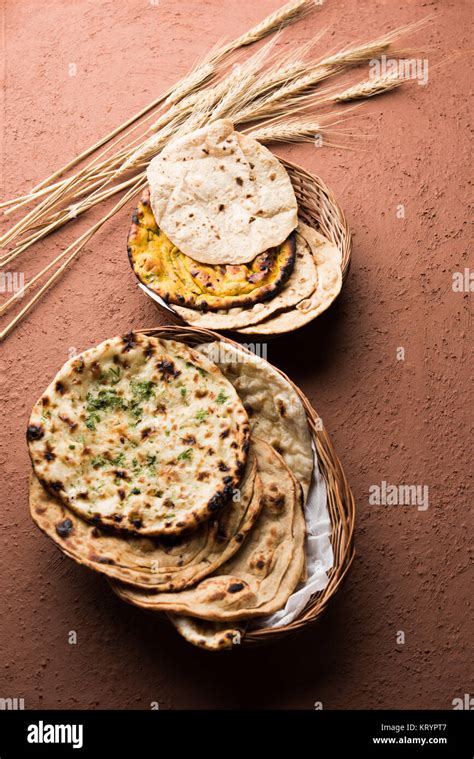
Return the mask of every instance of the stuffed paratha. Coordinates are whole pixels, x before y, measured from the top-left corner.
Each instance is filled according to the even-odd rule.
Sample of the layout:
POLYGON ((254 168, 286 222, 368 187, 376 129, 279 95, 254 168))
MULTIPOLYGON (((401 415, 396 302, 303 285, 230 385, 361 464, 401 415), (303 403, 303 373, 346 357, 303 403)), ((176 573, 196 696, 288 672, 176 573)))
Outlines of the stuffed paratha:
POLYGON ((205 313, 192 309, 180 306, 174 306, 174 310, 187 322, 193 326, 205 328, 228 330, 239 329, 254 324, 258 324, 273 314, 294 306, 303 299, 309 297, 316 287, 317 281, 317 268, 309 246, 303 237, 296 233, 296 252, 295 263, 292 273, 280 291, 275 294, 270 300, 256 303, 246 308, 233 308, 210 313, 205 313))
POLYGON ((258 302, 266 301, 274 296, 283 286, 293 270, 295 259, 295 237, 293 233, 279 246, 262 252, 247 264, 210 265, 201 263, 182 253, 157 225, 149 201, 149 189, 143 193, 134 215, 128 239, 128 253, 133 270, 140 281, 168 303, 199 310, 203 312, 240 307, 249 307, 258 302))

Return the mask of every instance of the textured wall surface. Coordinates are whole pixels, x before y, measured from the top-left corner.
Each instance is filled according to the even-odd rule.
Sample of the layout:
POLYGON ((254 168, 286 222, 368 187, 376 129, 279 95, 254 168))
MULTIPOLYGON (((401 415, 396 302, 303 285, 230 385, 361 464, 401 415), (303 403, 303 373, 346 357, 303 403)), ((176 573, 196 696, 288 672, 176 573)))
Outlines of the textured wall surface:
MULTIPOLYGON (((150 615, 120 603, 101 578, 67 560, 32 526, 27 507, 28 456, 23 435, 31 406, 73 348, 81 350, 117 333, 164 322, 137 287, 125 250, 131 205, 102 230, 41 304, 1 347, 1 382, 0 637, 0 697, 25 697, 26 707, 147 708, 155 700, 164 708, 311 708, 317 700, 326 708, 451 708, 453 698, 473 692, 471 589, 468 554, 472 524, 469 460, 468 350, 472 293, 452 290, 452 274, 467 267, 468 118, 470 2, 466 1, 328 0, 321 11, 288 30, 288 42, 308 40, 314 31, 327 26, 320 51, 371 38, 433 12, 434 21, 413 39, 431 63, 429 85, 409 87, 364 105, 352 125, 366 135, 353 150, 291 145, 277 152, 321 175, 337 195, 354 233, 353 266, 342 295, 328 313, 292 337, 271 342, 268 357, 304 389, 325 422, 351 482, 357 503, 357 557, 346 583, 318 627, 275 646, 217 656, 194 649, 150 615), (369 505, 369 487, 383 482, 429 486, 429 507, 369 505), (77 631, 77 646, 67 643, 70 630, 77 631), (405 645, 396 644, 398 631, 405 631, 405 645), (405 360, 397 360, 397 348, 405 349, 405 360)), ((154 5, 146 0, 4 0, 5 73, 2 197, 23 192, 152 99, 187 70, 218 40, 236 36, 281 4, 276 0, 162 0, 154 5)), ((83 221, 27 253, 21 263, 29 273, 41 267, 85 226, 83 221)))

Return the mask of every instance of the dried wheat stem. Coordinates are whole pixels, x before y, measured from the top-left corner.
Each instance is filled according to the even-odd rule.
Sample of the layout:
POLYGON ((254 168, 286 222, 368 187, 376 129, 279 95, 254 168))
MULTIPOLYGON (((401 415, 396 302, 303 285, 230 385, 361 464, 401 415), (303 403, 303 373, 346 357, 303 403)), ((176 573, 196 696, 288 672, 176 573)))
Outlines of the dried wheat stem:
MULTIPOLYGON (((97 183, 90 182, 84 185, 75 193, 71 191, 77 181, 70 181, 57 190, 54 194, 47 198, 38 205, 17 223, 7 231, 0 241, 0 245, 3 247, 16 239, 23 233, 31 229, 37 221, 41 225, 47 216, 47 212, 55 208, 58 204, 63 203, 69 198, 74 197, 79 197, 90 190, 92 186, 103 183, 103 178, 97 183)), ((1 263, 5 263, 2 258, 1 263)))
POLYGON ((170 94, 164 101, 164 105, 174 105, 191 93, 195 91, 203 84, 210 79, 211 79, 215 71, 215 66, 208 61, 205 61, 194 70, 181 82, 175 86, 170 94))
POLYGON ((54 231, 63 226, 71 220, 77 218, 91 208, 134 184, 140 178, 144 178, 146 173, 142 172, 143 173, 135 175, 126 181, 120 184, 96 194, 91 195, 83 204, 75 205, 58 212, 46 219, 43 224, 38 227, 35 233, 24 239, 9 253, 7 257, 0 262, 1 269, 14 260, 27 249, 54 231))
MULTIPOLYGON (((326 134, 335 126, 347 120, 350 112, 356 110, 359 106, 354 107, 340 111, 334 111, 320 115, 316 120, 314 116, 305 117, 269 119, 258 126, 246 130, 247 134, 262 142, 283 141, 287 142, 315 140, 318 135, 326 134)), ((344 133, 338 130, 339 135, 344 133)))
POLYGON ((388 49, 390 45, 402 35, 412 31, 424 24, 426 20, 399 28, 373 41, 351 46, 324 58, 312 66, 306 74, 293 80, 261 100, 260 105, 251 104, 247 111, 239 112, 240 121, 256 120, 280 106, 290 97, 298 96, 327 78, 341 71, 348 66, 352 66, 376 57, 388 49))
POLYGON ((247 46, 262 39, 276 30, 281 29, 303 15, 311 11, 315 6, 314 0, 293 0, 283 6, 274 13, 269 15, 265 19, 250 30, 231 42, 223 46, 217 53, 213 59, 215 61, 221 60, 222 58, 238 48, 247 46))
POLYGON ((212 88, 208 91, 204 90, 192 111, 188 104, 183 103, 183 107, 177 109, 173 120, 143 142, 136 150, 132 152, 118 168, 114 177, 119 177, 124 173, 141 166, 148 161, 161 150, 169 139, 178 137, 182 132, 182 126, 186 125, 185 131, 191 131, 201 125, 209 115, 211 109, 218 96, 218 91, 212 88))
MULTIPOLYGON (((79 198, 96 186, 107 177, 112 175, 114 171, 110 170, 105 171, 93 172, 90 176, 86 175, 81 176, 81 184, 77 190, 70 190, 68 193, 68 186, 71 186, 66 182, 59 182, 51 187, 64 191, 58 195, 58 199, 52 205, 56 205, 60 202, 65 203, 69 197, 79 198)), ((28 205, 31 201, 43 196, 51 191, 47 187, 4 212, 4 215, 8 215, 23 206, 28 205)))
MULTIPOLYGON (((111 218, 133 197, 142 190, 146 183, 145 179, 141 178, 117 203, 114 208, 69 246, 55 260, 56 263, 68 253, 72 251, 63 263, 17 315, 4 329, 0 334, 0 341, 4 340, 16 325, 59 277, 84 246, 105 222, 111 218)), ((43 275, 49 271, 54 262, 46 267, 33 278, 36 283, 43 275)), ((14 295, 16 296, 23 294, 24 290, 14 295)), ((31 280, 25 288, 29 287, 33 280, 31 280)))
MULTIPOLYGON (((309 10, 310 3, 303 1, 289 3, 277 12, 266 19, 247 33, 230 44, 233 49, 250 44, 262 38, 280 26, 293 20, 303 12, 309 10)), ((27 230, 33 221, 37 221, 38 215, 59 201, 61 194, 79 180, 81 173, 68 180, 56 190, 50 198, 39 205, 0 239, 0 245, 4 245, 12 241, 19 234, 27 230)), ((168 96, 167 101, 171 103, 176 103, 194 91, 212 75, 215 66, 208 61, 200 66, 183 81, 174 87, 168 96)), ((141 153, 131 155, 131 160, 123 162, 117 176, 134 167, 147 156, 156 152, 156 145, 152 142, 145 145, 141 153)), ((101 144, 109 140, 146 113, 151 108, 142 111, 108 136, 101 144)), ((155 130, 168 121, 171 117, 164 113, 157 122, 150 128, 155 130)), ((222 87, 214 92, 214 103, 222 92, 222 87)), ((227 96, 226 102, 221 107, 223 114, 231 97, 227 96)), ((219 58, 228 53, 222 48, 217 58, 219 58)), ((46 181, 33 190, 42 189, 46 181)), ((200 123, 203 119, 195 118, 195 122, 200 123)), ((153 107, 160 104, 154 100, 153 107)), ((81 153, 81 160, 87 156, 81 153)), ((26 198, 22 204, 27 204, 26 198)), ((234 79, 239 79, 237 74, 234 79)), ((262 56, 259 50, 258 56, 262 56)), ((94 148, 101 146, 97 144, 94 148)), ((64 171, 60 170, 59 175, 64 171)), ((161 144, 161 139, 157 142, 161 144)))
POLYGON ((33 192, 37 190, 41 189, 68 171, 76 165, 84 160, 94 152, 151 111, 163 103, 168 97, 172 97, 174 90, 178 92, 179 98, 191 92, 211 76, 214 70, 214 66, 210 61, 205 65, 203 64, 198 71, 193 71, 186 77, 150 103, 133 116, 124 122, 75 158, 33 188, 33 192))
MULTIPOLYGON (((115 157, 102 162, 101 166, 82 170, 77 174, 63 181, 55 192, 30 211, 25 217, 7 231, 0 241, 2 246, 10 243, 23 233, 35 226, 35 222, 45 219, 48 221, 47 212, 71 200, 76 201, 90 191, 99 189, 109 183, 115 174, 114 161, 119 165, 124 156, 128 154, 126 148, 117 153, 115 157)), ((1 259, 0 266, 5 264, 5 260, 1 259)))
POLYGON ((372 59, 377 57, 384 52, 395 42, 402 36, 409 34, 425 25, 431 17, 427 17, 419 21, 406 25, 397 28, 377 39, 368 42, 350 46, 332 55, 325 57, 320 63, 320 65, 332 66, 337 65, 349 66, 358 64, 372 59))
POLYGON ((358 83, 346 89, 342 92, 334 96, 333 100, 340 103, 372 97, 391 90, 401 85, 408 80, 397 72, 391 74, 366 80, 358 83))
MULTIPOLYGON (((114 159, 118 166, 124 158, 142 137, 137 137, 131 142, 124 146, 112 156, 106 156, 114 146, 116 146, 133 132, 141 126, 141 123, 133 127, 127 133, 122 135, 104 150, 100 153, 76 174, 36 191, 32 191, 28 194, 0 204, 0 208, 6 206, 12 206, 3 212, 5 216, 15 212, 19 208, 29 204, 35 200, 60 188, 64 189, 68 187, 73 179, 78 181, 91 176, 99 176, 103 175, 104 170, 114 159), (103 158, 102 162, 98 163, 101 158, 103 158)), ((84 191, 78 191, 77 196, 82 195, 84 191)), ((156 116, 152 114, 146 118, 156 117, 156 116)))
POLYGON ((33 188, 33 192, 43 188, 84 160, 101 147, 162 103, 175 103, 197 88, 213 75, 216 64, 223 60, 229 53, 258 41, 277 29, 289 24, 305 13, 309 12, 314 3, 310 0, 293 0, 266 18, 246 33, 222 47, 187 76, 102 138, 33 188))

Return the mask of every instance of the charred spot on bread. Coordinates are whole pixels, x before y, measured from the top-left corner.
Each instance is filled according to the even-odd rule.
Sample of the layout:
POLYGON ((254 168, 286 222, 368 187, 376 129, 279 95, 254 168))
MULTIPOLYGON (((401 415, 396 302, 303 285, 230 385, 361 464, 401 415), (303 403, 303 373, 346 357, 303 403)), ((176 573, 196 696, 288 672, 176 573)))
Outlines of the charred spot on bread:
POLYGON ((40 425, 29 425, 27 428, 27 441, 36 441, 41 439, 44 435, 44 428, 40 425))
POLYGON ((233 594, 242 591, 245 587, 243 583, 233 583, 228 586, 228 592, 233 594))
POLYGON ((123 345, 122 352, 128 352, 132 350, 136 345, 136 337, 132 331, 122 337, 122 343, 123 345))
POLYGON ((73 530, 74 526, 72 520, 69 518, 67 518, 62 521, 56 524, 55 527, 56 533, 62 538, 66 538, 70 535, 73 530))

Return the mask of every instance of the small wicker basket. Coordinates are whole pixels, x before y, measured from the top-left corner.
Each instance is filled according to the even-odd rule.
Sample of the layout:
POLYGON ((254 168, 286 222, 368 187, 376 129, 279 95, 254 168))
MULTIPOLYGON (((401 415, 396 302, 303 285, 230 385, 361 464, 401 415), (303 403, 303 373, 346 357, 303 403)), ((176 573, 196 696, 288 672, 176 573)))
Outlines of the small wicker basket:
MULTIPOLYGON (((343 212, 334 195, 321 178, 311 174, 301 167, 287 161, 279 159, 288 172, 293 185, 298 204, 298 215, 306 223, 322 234, 340 249, 342 260, 342 275, 344 283, 349 270, 351 258, 351 235, 343 212)), ((158 309, 174 323, 181 324, 187 324, 170 306, 161 305, 151 294, 146 285, 141 285, 142 289, 154 300, 158 309)), ((239 329, 227 330, 233 334, 239 335, 239 329)), ((267 334, 266 339, 270 338, 267 334)))
MULTIPOLYGON (((302 391, 282 372, 277 367, 273 367, 287 380, 300 397, 306 412, 310 431, 317 451, 321 473, 326 482, 329 512, 332 526, 332 544, 334 556, 334 564, 328 574, 329 582, 325 589, 316 593, 298 617, 288 625, 277 628, 262 628, 250 631, 243 637, 242 645, 247 645, 275 641, 315 623, 325 610, 327 605, 340 586, 354 558, 353 535, 355 519, 355 504, 349 485, 337 455, 319 417, 302 391)), ((150 329, 136 330, 144 334, 181 341, 192 347, 208 341, 221 340, 251 355, 250 351, 240 344, 213 331, 190 327, 168 326, 150 329)))

